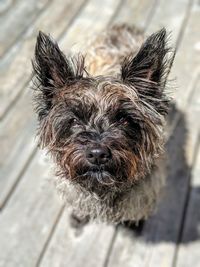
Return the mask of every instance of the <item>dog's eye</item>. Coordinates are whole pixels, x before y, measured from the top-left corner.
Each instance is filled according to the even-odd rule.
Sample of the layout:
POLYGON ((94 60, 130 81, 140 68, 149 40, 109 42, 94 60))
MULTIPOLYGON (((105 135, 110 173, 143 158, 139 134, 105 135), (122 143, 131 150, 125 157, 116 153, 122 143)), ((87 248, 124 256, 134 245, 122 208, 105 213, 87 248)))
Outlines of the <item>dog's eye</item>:
POLYGON ((114 119, 113 117, 113 121, 119 125, 127 125, 129 122, 129 118, 128 114, 127 114, 124 112, 120 110, 121 111, 119 111, 116 113, 114 119))
POLYGON ((121 117, 118 121, 119 124, 127 125, 128 124, 128 120, 127 117, 121 117))
POLYGON ((72 117, 69 121, 70 126, 80 125, 78 124, 80 124, 78 120, 79 119, 73 118, 72 117))

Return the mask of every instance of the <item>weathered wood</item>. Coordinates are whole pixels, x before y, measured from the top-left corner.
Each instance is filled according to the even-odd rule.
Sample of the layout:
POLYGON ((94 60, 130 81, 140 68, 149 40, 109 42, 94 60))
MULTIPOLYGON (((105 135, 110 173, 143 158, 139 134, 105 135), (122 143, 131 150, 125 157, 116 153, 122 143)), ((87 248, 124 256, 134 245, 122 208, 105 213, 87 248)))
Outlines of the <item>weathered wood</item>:
POLYGON ((187 115, 188 133, 189 137, 190 137, 187 144, 187 159, 190 166, 192 166, 194 160, 194 156, 193 151, 195 151, 197 147, 196 146, 196 140, 199 140, 200 124, 200 93, 199 89, 200 83, 200 69, 199 67, 199 72, 197 78, 194 83, 193 85, 193 89, 188 101, 189 105, 185 108, 187 108, 187 115))
POLYGON ((169 40, 172 44, 177 42, 177 40, 179 37, 180 32, 185 25, 184 24, 188 16, 188 12, 190 5, 191 0, 179 0, 175 2, 168 2, 168 4, 164 1, 159 1, 156 5, 155 11, 155 15, 150 19, 149 18, 149 23, 147 26, 147 34, 152 34, 152 32, 159 30, 163 27, 165 27, 169 33, 171 32, 170 40, 169 40))
POLYGON ((2 17, 5 13, 7 13, 10 8, 12 7, 13 1, 14 0, 3 0, 5 1, 1 1, 0 4, 0 13, 2 17))
MULTIPOLYGON (((186 212, 183 233, 178 249, 177 257, 177 262, 176 266, 179 267, 195 266, 196 267, 200 266, 200 256, 199 252, 200 248, 200 234, 199 230, 200 224, 200 212, 199 208, 200 198, 200 148, 198 151, 196 158, 194 167, 191 174, 191 188, 189 196, 188 204, 186 212)), ((191 144, 194 150, 195 148, 194 137, 199 138, 200 130, 200 119, 199 121, 200 113, 200 93, 199 89, 200 83, 200 75, 193 94, 189 101, 190 105, 189 109, 190 117, 188 118, 190 129, 190 135, 194 136, 192 141, 189 145, 190 148, 191 144)))
POLYGON ((156 2, 155 0, 147 1, 142 0, 144 1, 134 0, 136 1, 128 0, 123 1, 123 5, 116 14, 114 18, 113 19, 113 23, 127 23, 131 25, 135 25, 140 28, 144 29, 149 21, 150 17, 154 17, 154 11, 156 6, 156 2))
POLYGON ((6 200, 16 183, 19 177, 21 172, 26 165, 28 160, 32 154, 35 147, 34 136, 34 132, 36 128, 36 124, 33 115, 33 108, 31 102, 31 93, 27 90, 21 97, 17 103, 3 121, 0 125, 0 148, 1 146, 0 163, 1 168, 0 175, 0 207, 1 209, 6 200))
POLYGON ((20 36, 31 24, 47 6, 51 0, 36 0, 38 1, 33 0, 25 1, 27 0, 23 0, 19 1, 14 1, 10 9, 10 10, 0 17, 0 23, 1 27, 0 34, 0 57, 2 57, 5 52, 9 49, 20 36))
POLYGON ((61 204, 51 184, 47 180, 49 177, 49 164, 45 156, 38 153, 37 155, 23 176, 23 177, 8 204, 1 214, 0 219, 0 266, 12 267, 19 266, 30 267, 36 265, 40 253, 48 238, 61 211, 61 204))
POLYGON ((27 126, 27 122, 31 120, 31 121, 33 125, 33 107, 31 101, 31 97, 32 93, 28 90, 24 92, 19 100, 13 108, 5 119, 1 122, 0 127, 0 144, 1 148, 0 161, 1 167, 5 162, 5 158, 8 159, 10 158, 8 157, 12 157, 12 150, 14 149, 17 142, 20 138, 20 136, 24 134, 26 130, 27 126))
POLYGON ((60 43, 61 47, 66 53, 70 50, 72 52, 80 52, 85 43, 88 39, 88 38, 104 29, 108 24, 114 15, 116 10, 121 3, 121 0, 112 0, 108 1, 104 0, 100 1, 96 0, 91 0, 89 4, 85 7, 81 14, 77 18, 63 37, 60 43))
POLYGON ((199 231, 200 223, 200 214, 199 210, 200 196, 200 183, 199 179, 200 175, 200 168, 199 170, 200 162, 200 154, 199 152, 196 164, 194 168, 193 175, 192 187, 190 195, 190 199, 189 203, 188 208, 184 231, 183 234, 183 238, 181 239, 181 243, 179 247, 177 258, 177 262, 176 266, 179 267, 185 267, 192 266, 199 267, 200 265, 200 257, 199 253, 200 243, 200 235, 199 231))
POLYGON ((177 85, 178 89, 175 95, 177 103, 180 109, 184 111, 186 108, 186 106, 199 70, 200 54, 199 31, 200 15, 199 2, 195 0, 191 11, 189 15, 189 20, 185 30, 185 33, 182 38, 179 50, 177 52, 176 58, 174 66, 174 76, 177 77, 177 85))
MULTIPOLYGON (((179 113, 179 122, 168 144, 169 164, 168 168, 167 183, 164 196, 155 215, 150 218, 145 224, 141 235, 135 239, 135 235, 130 236, 131 230, 125 230, 127 240, 124 244, 124 231, 119 229, 111 254, 108 266, 110 267, 115 266, 140 266, 172 266, 181 224, 182 217, 186 198, 189 181, 190 169, 184 155, 184 148, 186 144, 187 130, 186 120, 185 120, 184 114, 179 113)), ((172 2, 160 1, 156 10, 156 12, 148 28, 147 32, 151 32, 172 21, 176 21, 176 28, 173 34, 174 35, 173 39, 177 41, 181 27, 184 22, 188 7, 188 1, 172 2)), ((175 63, 177 68, 181 69, 183 64, 179 65, 175 63)), ((182 75, 178 77, 181 79, 182 75)))
POLYGON ((100 225, 90 224, 86 225, 83 229, 79 230, 72 228, 69 222, 69 215, 66 211, 57 226, 56 230, 49 247, 43 259, 38 266, 45 267, 59 267, 70 266, 97 267, 104 266, 105 259, 107 255, 109 248, 111 242, 114 234, 114 227, 105 225, 100 225))
POLYGON ((42 30, 45 32, 51 32, 55 39, 59 39, 59 36, 65 31, 76 14, 85 2, 85 0, 75 1, 69 1, 71 0, 63 1, 59 0, 57 1, 53 1, 45 10, 35 23, 29 30, 16 44, 2 60, 0 66, 0 81, 1 85, 0 92, 0 120, 5 113, 13 103, 15 99, 26 85, 30 79, 31 73, 31 59, 33 56, 36 37, 38 30, 42 30))

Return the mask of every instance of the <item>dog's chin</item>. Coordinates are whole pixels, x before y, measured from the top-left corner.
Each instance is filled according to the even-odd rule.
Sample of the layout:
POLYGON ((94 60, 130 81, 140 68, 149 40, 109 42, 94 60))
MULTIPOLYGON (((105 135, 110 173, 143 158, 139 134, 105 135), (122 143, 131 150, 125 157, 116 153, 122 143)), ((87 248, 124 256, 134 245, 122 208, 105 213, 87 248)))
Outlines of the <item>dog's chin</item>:
POLYGON ((74 183, 75 182, 82 186, 81 187, 90 192, 95 193, 100 196, 104 195, 109 192, 112 191, 115 186, 116 182, 116 181, 113 176, 110 172, 106 170, 102 170, 98 168, 88 168, 88 169, 81 173, 74 179, 74 183))
POLYGON ((85 178, 90 180, 98 182, 100 184, 110 186, 114 184, 115 182, 114 177, 112 177, 112 176, 108 171, 102 170, 90 170, 88 171, 84 174, 83 175, 85 178))

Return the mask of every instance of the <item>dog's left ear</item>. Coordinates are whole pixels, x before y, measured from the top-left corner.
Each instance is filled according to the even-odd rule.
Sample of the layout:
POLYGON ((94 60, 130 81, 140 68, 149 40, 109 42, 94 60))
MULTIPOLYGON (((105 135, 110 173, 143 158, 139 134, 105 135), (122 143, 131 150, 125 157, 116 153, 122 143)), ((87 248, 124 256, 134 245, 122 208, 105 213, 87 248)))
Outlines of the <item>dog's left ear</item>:
POLYGON ((166 82, 166 80, 173 62, 174 54, 171 50, 167 45, 167 34, 165 28, 164 28, 159 31, 151 35, 142 46, 139 51, 135 57, 127 57, 122 65, 121 72, 122 80, 131 84, 136 88, 139 92, 147 94, 147 92, 144 92, 145 88, 152 84, 156 84, 156 90, 163 90, 166 82))
POLYGON ((35 49, 35 57, 33 61, 33 68, 35 72, 36 76, 39 81, 41 86, 46 87, 61 87, 65 84, 67 80, 73 79, 75 75, 72 66, 69 61, 62 52, 59 48, 58 45, 51 37, 40 31, 38 35, 36 44, 35 49))
POLYGON ((47 114, 50 109, 52 105, 52 101, 57 92, 64 86, 70 89, 70 84, 78 81, 83 77, 84 67, 84 58, 80 55, 76 58, 66 58, 62 51, 60 49, 57 43, 51 37, 40 31, 37 38, 35 49, 35 53, 34 60, 32 61, 34 73, 34 77, 33 81, 34 85, 33 89, 39 89, 39 93, 36 97, 36 102, 38 107, 39 113, 39 117, 42 114, 47 114))

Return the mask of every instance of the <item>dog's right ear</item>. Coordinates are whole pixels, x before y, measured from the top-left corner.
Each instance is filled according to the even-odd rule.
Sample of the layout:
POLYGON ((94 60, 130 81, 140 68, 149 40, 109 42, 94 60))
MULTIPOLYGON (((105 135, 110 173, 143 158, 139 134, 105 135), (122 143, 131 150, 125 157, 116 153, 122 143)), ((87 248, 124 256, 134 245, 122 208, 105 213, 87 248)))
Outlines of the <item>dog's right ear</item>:
POLYGON ((38 109, 42 109, 41 105, 45 107, 46 110, 50 109, 53 97, 59 88, 61 88, 81 78, 83 74, 84 70, 84 58, 80 56, 76 61, 71 58, 67 59, 56 43, 51 37, 40 31, 38 35, 36 44, 35 49, 35 56, 32 62, 34 73, 34 83, 36 84, 35 88, 39 89, 40 93, 38 96, 40 102, 37 98, 38 109))
POLYGON ((33 61, 33 68, 35 72, 37 78, 40 83, 42 87, 52 87, 57 88, 61 87, 65 85, 67 81, 73 79, 75 75, 73 68, 69 60, 65 56, 59 48, 57 43, 49 36, 45 34, 40 31, 38 35, 36 44, 35 49, 35 57, 33 61))

